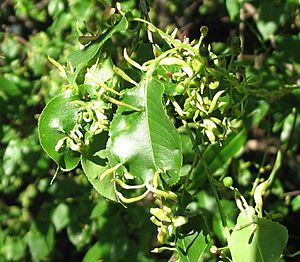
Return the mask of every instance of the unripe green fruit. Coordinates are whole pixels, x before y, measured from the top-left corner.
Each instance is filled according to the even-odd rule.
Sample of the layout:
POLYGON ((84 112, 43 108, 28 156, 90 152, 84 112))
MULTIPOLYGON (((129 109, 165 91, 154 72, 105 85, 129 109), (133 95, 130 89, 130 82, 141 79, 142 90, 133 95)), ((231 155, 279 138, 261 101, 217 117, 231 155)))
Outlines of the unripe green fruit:
POLYGON ((226 187, 231 187, 233 183, 233 181, 232 177, 228 176, 227 176, 223 178, 223 185, 226 187))
POLYGON ((184 93, 185 89, 184 85, 181 83, 180 83, 176 86, 175 90, 178 95, 180 95, 184 93))

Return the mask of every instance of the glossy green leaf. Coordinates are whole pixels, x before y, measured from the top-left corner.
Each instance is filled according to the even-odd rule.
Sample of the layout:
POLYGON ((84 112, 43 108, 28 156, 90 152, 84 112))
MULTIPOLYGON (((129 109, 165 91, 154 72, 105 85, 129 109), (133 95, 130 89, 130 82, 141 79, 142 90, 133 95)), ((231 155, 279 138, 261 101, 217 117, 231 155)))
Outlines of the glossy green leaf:
POLYGON ((98 61, 97 64, 96 64, 90 68, 90 72, 85 75, 85 79, 84 83, 87 84, 89 84, 93 86, 95 85, 95 80, 97 80, 99 82, 104 83, 113 77, 114 73, 113 68, 113 63, 111 58, 110 57, 103 61, 98 61))
POLYGON ((163 179, 170 185, 174 184, 178 181, 182 163, 182 149, 180 137, 176 129, 167 116, 164 110, 162 102, 162 95, 164 91, 163 83, 151 77, 143 81, 136 87, 127 91, 122 102, 132 105, 140 109, 142 111, 135 111, 128 107, 120 106, 117 111, 111 124, 110 133, 110 138, 107 147, 110 164, 112 167, 118 163, 124 163, 131 175, 141 178, 145 181, 151 179, 156 171, 163 172, 163 179))
POLYGON ((298 195, 292 199, 291 204, 291 205, 293 212, 296 212, 300 210, 300 195, 298 195))
POLYGON ((70 102, 80 98, 76 96, 71 96, 70 93, 66 93, 59 95, 50 100, 40 116, 38 129, 40 142, 43 148, 47 153, 57 164, 61 168, 65 171, 71 170, 77 166, 79 162, 79 154, 69 149, 66 149, 61 152, 55 151, 55 147, 58 141, 64 137, 72 130, 75 124, 75 118, 78 111, 78 107, 70 102))
POLYGON ((118 24, 106 32, 101 36, 99 37, 98 41, 96 41, 91 45, 81 50, 72 53, 69 58, 71 63, 76 67, 80 64, 87 61, 91 60, 97 54, 99 50, 105 42, 111 38, 113 34, 125 30, 128 26, 128 22, 126 18, 127 17, 122 17, 122 18, 118 24))
POLYGON ((279 261, 280 257, 287 242, 288 237, 288 233, 286 228, 280 224, 272 221, 265 218, 260 218, 254 217, 254 224, 249 224, 249 218, 245 211, 238 216, 237 224, 241 229, 234 229, 229 239, 228 243, 231 254, 234 262, 274 262, 279 261))
POLYGON ((176 248, 181 262, 188 262, 201 261, 203 255, 210 243, 210 239, 208 227, 203 216, 202 215, 198 215, 190 218, 188 224, 182 227, 176 242, 176 248))

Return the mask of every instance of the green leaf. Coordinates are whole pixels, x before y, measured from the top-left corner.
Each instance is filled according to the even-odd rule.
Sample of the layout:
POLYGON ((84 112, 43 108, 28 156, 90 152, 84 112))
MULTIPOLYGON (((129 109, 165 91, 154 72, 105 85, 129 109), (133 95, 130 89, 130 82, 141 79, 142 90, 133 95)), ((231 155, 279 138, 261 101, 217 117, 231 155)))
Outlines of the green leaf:
POLYGON ((300 36, 298 35, 293 35, 288 34, 284 35, 277 35, 276 38, 276 47, 278 54, 282 57, 284 62, 288 61, 292 63, 300 63, 300 56, 299 52, 293 52, 299 47, 300 43, 300 36))
POLYGON ((27 240, 31 255, 33 259, 33 261, 39 261, 46 257, 50 252, 52 249, 54 234, 54 228, 50 226, 47 231, 46 235, 44 234, 40 231, 35 223, 33 223, 30 228, 30 230, 27 235, 27 240))
POLYGON ((70 240, 72 244, 76 246, 77 250, 79 250, 84 246, 90 242, 92 237, 92 230, 90 225, 85 225, 72 221, 71 226, 70 224, 67 228, 67 232, 69 239, 70 240))
POLYGON ((246 142, 247 134, 245 129, 243 129, 237 133, 231 133, 226 140, 222 146, 215 144, 208 146, 203 155, 203 158, 196 167, 195 173, 200 174, 205 174, 205 169, 203 165, 203 161, 205 161, 209 168, 211 173, 215 173, 219 168, 224 168, 227 164, 240 150, 246 142))
MULTIPOLYGON (((255 125, 256 125, 262 121, 267 113, 269 111, 270 107, 268 103, 262 100, 260 102, 259 100, 255 107, 249 115, 248 113, 245 123, 246 127, 249 128, 255 125)), ((256 99, 258 98, 254 98, 252 99, 256 99)))
POLYGON ((99 244, 101 243, 96 243, 88 250, 83 259, 83 262, 92 262, 100 260, 101 256, 103 252, 103 245, 99 244))
POLYGON ((0 97, 3 96, 6 100, 7 96, 9 97, 16 97, 21 95, 22 94, 18 87, 15 84, 15 83, 1 76, 0 77, 0 97))
POLYGON ((5 150, 3 157, 3 166, 4 174, 8 175, 12 175, 19 167, 20 162, 21 164, 22 158, 22 143, 19 139, 10 140, 5 150))
POLYGON ((296 212, 300 210, 300 195, 298 195, 292 199, 291 204, 291 205, 293 212, 296 212))
POLYGON ((231 21, 235 21, 239 19, 240 11, 242 5, 242 1, 240 0, 227 0, 226 3, 226 7, 230 17, 231 21))
POLYGON ((122 17, 119 23, 115 26, 100 36, 98 40, 93 42, 85 48, 81 50, 78 50, 72 53, 69 57, 69 59, 72 64, 76 69, 75 74, 73 81, 78 83, 78 85, 82 83, 84 79, 78 77, 83 75, 93 59, 95 58, 98 53, 100 49, 106 42, 108 40, 115 34, 121 31, 126 30, 128 26, 128 22, 126 18, 127 17, 122 17))
POLYGON ((60 203, 54 210, 54 211, 51 218, 53 224, 54 224, 57 233, 58 232, 59 232, 68 225, 71 219, 70 216, 70 211, 68 206, 64 203, 60 203))
POLYGON ((189 223, 182 227, 182 228, 177 239, 176 244, 176 248, 181 262, 188 262, 201 261, 202 256, 210 243, 210 239, 208 227, 203 216, 202 215, 198 215, 193 217, 189 218, 189 223))
POLYGON ((49 15, 53 16, 51 17, 56 17, 60 14, 65 10, 64 1, 60 0, 50 0, 48 6, 48 11, 49 15))
POLYGON ((113 63, 111 57, 110 57, 103 61, 98 61, 97 64, 93 65, 90 69, 90 72, 85 75, 85 79, 84 83, 87 84, 93 85, 95 83, 94 81, 96 80, 101 83, 104 83, 110 79, 114 76, 113 65, 113 63))
POLYGON ((89 181, 92 185, 96 191, 104 197, 113 201, 117 201, 116 195, 115 192, 115 183, 111 182, 111 176, 106 176, 101 180, 100 181, 100 176, 105 170, 109 168, 108 165, 101 165, 103 161, 100 154, 96 153, 93 157, 93 158, 88 159, 83 156, 82 155, 81 162, 83 170, 89 181))
MULTIPOLYGON (((19 261, 26 253, 26 244, 23 238, 16 238, 9 236, 7 236, 5 240, 4 244, 0 250, 1 252, 0 254, 4 254, 7 261, 19 261)), ((0 257, 1 259, 1 255, 0 257)))
POLYGON ((249 218, 246 212, 241 212, 236 223, 243 229, 234 229, 228 241, 228 245, 234 262, 274 262, 279 261, 280 257, 287 242, 288 238, 288 233, 286 228, 280 224, 272 221, 265 218, 253 218, 256 223, 250 224, 249 218))
POLYGON ((49 102, 44 109, 39 119, 39 124, 38 129, 40 142, 43 148, 46 152, 57 164, 61 168, 65 171, 68 171, 74 169, 78 165, 79 161, 79 154, 75 152, 70 149, 66 149, 61 152, 55 151, 55 147, 58 141, 64 137, 72 130, 75 124, 75 118, 77 114, 78 110, 77 106, 69 102, 80 99, 76 96, 73 96, 69 93, 64 93, 53 98, 49 102))
POLYGON ((104 197, 113 201, 117 201, 115 193, 115 183, 111 181, 111 176, 104 176, 102 180, 100 180, 100 176, 105 170, 109 168, 106 157, 104 149, 105 149, 108 136, 107 132, 103 132, 93 137, 92 143, 90 144, 89 151, 84 153, 81 157, 81 162, 83 170, 86 176, 96 191, 104 197))
POLYGON ((161 82, 151 77, 140 83, 137 87, 127 90, 122 101, 142 110, 140 111, 134 111, 128 107, 120 106, 117 111, 111 124, 110 133, 110 138, 107 147, 110 165, 113 166, 119 163, 124 163, 131 175, 146 181, 152 178, 155 172, 163 172, 163 178, 167 184, 172 185, 178 181, 182 163, 182 147, 180 137, 176 129, 167 116, 164 110, 162 102, 162 96, 164 88, 161 82))
POLYGON ((282 13, 283 6, 280 2, 274 3, 273 1, 263 0, 263 2, 262 0, 258 9, 259 14, 259 18, 257 22, 257 27, 263 38, 265 40, 269 39, 277 30, 279 26, 279 19, 282 13))

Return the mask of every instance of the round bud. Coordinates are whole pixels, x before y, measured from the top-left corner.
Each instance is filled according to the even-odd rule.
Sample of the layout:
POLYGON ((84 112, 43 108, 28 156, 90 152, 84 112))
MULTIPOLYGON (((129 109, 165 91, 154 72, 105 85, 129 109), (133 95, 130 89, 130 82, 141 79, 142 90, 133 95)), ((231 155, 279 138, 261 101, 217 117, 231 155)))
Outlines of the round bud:
POLYGON ((210 252, 213 254, 217 254, 218 250, 218 248, 214 245, 210 248, 210 252))
POLYGON ((208 31, 209 30, 207 26, 201 26, 200 30, 201 34, 201 35, 205 37, 207 35, 208 31))
POLYGON ((183 83, 180 83, 176 86, 175 90, 178 95, 180 95, 184 93, 185 89, 185 87, 183 83))
POLYGON ((233 183, 233 181, 232 177, 228 176, 227 176, 223 178, 223 185, 226 187, 231 187, 233 183))

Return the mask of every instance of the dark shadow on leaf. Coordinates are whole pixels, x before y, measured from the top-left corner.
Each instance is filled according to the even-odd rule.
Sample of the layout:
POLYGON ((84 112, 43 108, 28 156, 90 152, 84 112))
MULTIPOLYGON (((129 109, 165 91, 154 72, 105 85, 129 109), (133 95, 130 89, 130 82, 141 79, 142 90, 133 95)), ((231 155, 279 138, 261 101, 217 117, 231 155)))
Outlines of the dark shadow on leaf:
POLYGON ((124 111, 123 110, 122 115, 130 115, 138 111, 132 110, 129 111, 124 111))
POLYGON ((250 236, 248 242, 249 246, 252 242, 254 237, 255 231, 253 231, 250 236))
POLYGON ((96 162, 94 163, 98 163, 96 159, 100 158, 99 156, 95 157, 95 153, 100 151, 101 150, 105 149, 108 137, 108 132, 101 132, 101 133, 94 136, 88 148, 83 152, 82 153, 86 158, 94 162, 95 160, 96 162))
POLYGON ((180 255, 186 257, 193 257, 194 260, 196 255, 197 258, 197 262, 203 252, 207 247, 210 242, 210 238, 208 228, 204 218, 202 215, 198 214, 198 215, 189 218, 189 222, 180 229, 179 236, 177 240, 177 249, 180 255))

